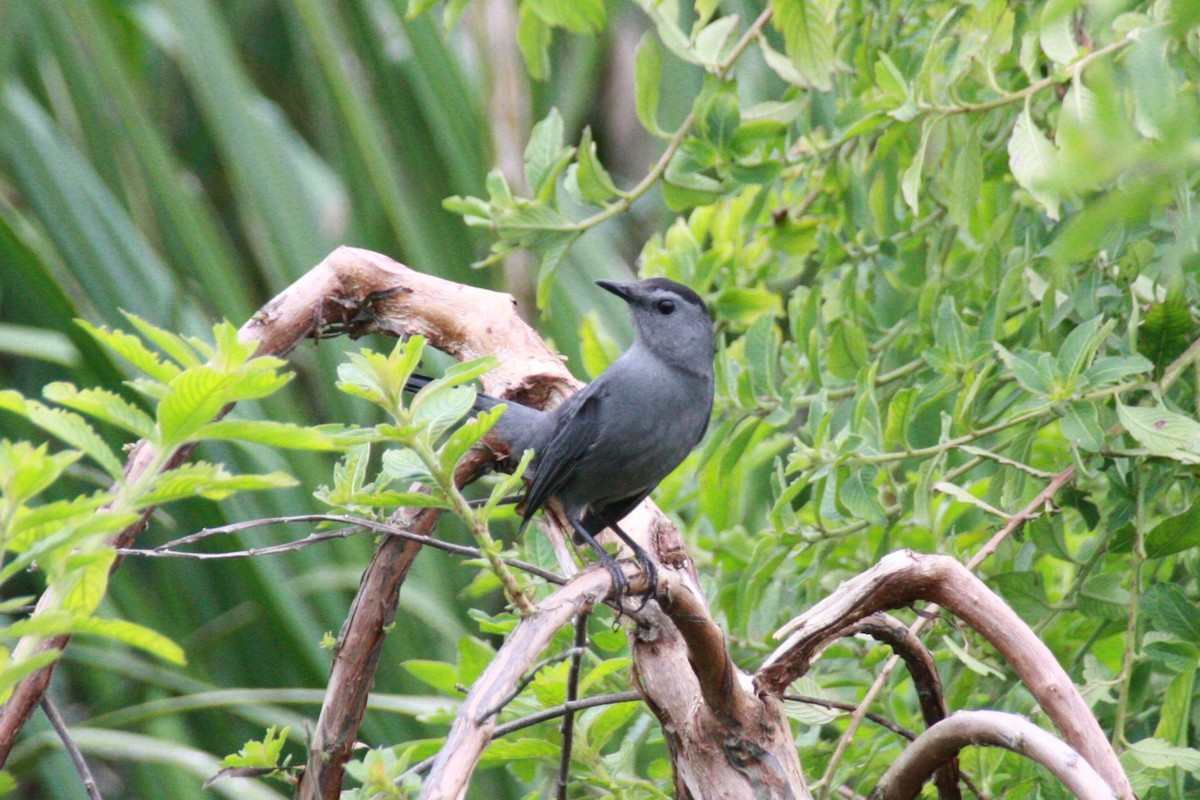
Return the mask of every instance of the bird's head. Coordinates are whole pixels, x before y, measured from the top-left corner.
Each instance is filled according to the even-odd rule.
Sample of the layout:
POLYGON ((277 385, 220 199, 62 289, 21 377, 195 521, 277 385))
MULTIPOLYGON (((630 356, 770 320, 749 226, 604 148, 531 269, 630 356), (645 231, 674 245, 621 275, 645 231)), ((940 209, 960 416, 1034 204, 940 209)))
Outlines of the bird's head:
POLYGON ((680 283, 664 278, 652 278, 633 282, 595 281, 598 285, 626 301, 630 308, 638 343, 670 365, 698 372, 712 372, 713 328, 709 311, 700 296, 690 288, 680 283))

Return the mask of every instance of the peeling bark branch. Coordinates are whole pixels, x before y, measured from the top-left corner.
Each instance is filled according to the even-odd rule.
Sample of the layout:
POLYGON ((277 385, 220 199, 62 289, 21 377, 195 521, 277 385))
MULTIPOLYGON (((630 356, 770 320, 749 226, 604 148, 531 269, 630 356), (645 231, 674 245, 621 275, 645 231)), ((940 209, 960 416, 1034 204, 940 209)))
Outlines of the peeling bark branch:
POLYGON ((1130 784, 1111 746, 1079 692, 1051 652, 1008 605, 955 559, 903 551, 890 554, 872 569, 842 584, 835 593, 785 626, 777 635, 789 637, 768 659, 754 680, 759 693, 777 696, 807 668, 806 654, 823 648, 851 623, 878 611, 907 606, 918 600, 932 600, 961 618, 992 643, 1026 685, 1069 744, 1084 757, 1122 798, 1134 798, 1130 784))
POLYGON ((1115 796, 1111 788, 1086 760, 1059 739, 1020 716, 996 711, 959 711, 926 731, 902 753, 884 775, 870 796, 870 800, 910 800, 918 796, 923 785, 934 771, 956 757, 962 749, 970 745, 980 745, 1001 747, 1033 759, 1044 766, 1061 781, 1068 790, 1080 800, 1112 800, 1115 796))

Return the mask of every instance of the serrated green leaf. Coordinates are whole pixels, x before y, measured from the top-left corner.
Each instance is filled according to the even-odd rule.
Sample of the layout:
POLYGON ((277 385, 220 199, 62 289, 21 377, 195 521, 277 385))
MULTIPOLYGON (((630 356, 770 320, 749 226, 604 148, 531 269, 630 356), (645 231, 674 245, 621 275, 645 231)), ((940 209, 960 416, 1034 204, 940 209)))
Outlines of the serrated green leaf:
POLYGON ((1134 376, 1150 371, 1154 366, 1149 360, 1139 354, 1132 356, 1107 356, 1096 359, 1091 366, 1084 371, 1083 376, 1086 385, 1091 388, 1102 388, 1120 383, 1134 376))
POLYGON ((94 326, 82 319, 76 322, 95 339, 152 379, 161 383, 167 383, 180 373, 181 369, 174 364, 163 362, 158 355, 154 353, 137 337, 122 331, 111 331, 103 326, 94 326))
POLYGON ((91 634, 100 636, 138 648, 173 664, 184 665, 186 661, 183 651, 176 643, 159 633, 136 623, 120 619, 110 619, 74 614, 64 610, 56 610, 42 613, 16 622, 4 629, 3 634, 16 637, 32 634, 43 636, 91 634))
POLYGON ((113 392, 103 389, 78 389, 74 385, 63 382, 54 382, 43 388, 43 396, 51 401, 96 418, 129 432, 140 438, 151 439, 155 432, 154 422, 148 414, 113 392))
POLYGON ((1193 643, 1200 642, 1200 607, 1186 595, 1183 589, 1174 584, 1161 583, 1150 586, 1139 600, 1139 607, 1152 629, 1172 634, 1187 642, 1193 643))
POLYGON ((278 448, 326 451, 341 449, 340 445, 328 433, 304 426, 267 420, 253 420, 225 419, 204 425, 195 434, 196 440, 233 440, 260 444, 278 448))
POLYGON ((463 425, 449 437, 439 453, 439 462, 443 470, 451 472, 466 453, 472 447, 489 432, 503 413, 504 406, 498 406, 485 412, 481 412, 463 425))
POLYGON ((134 314, 122 311, 122 315, 139 330, 142 336, 155 344, 170 358, 183 368, 198 366, 203 362, 192 347, 179 336, 162 328, 152 325, 145 320, 134 314))
POLYGON ((260 491, 297 485, 296 479, 282 472, 257 475, 231 475, 221 466, 205 462, 194 462, 158 475, 150 484, 146 493, 136 498, 136 508, 143 508, 198 496, 215 501, 224 499, 240 491, 260 491))
POLYGON ((852 471, 838 486, 838 498, 855 520, 864 520, 874 525, 887 525, 887 517, 878 498, 878 491, 874 483, 878 471, 874 468, 860 468, 852 471))
POLYGON ((110 477, 119 480, 123 477, 123 467, 113 452, 99 435, 81 416, 63 409, 51 409, 35 402, 28 402, 27 407, 27 417, 34 424, 67 444, 77 448, 101 466, 110 477))
POLYGON ((991 576, 988 581, 1021 618, 1031 624, 1041 619, 1052 609, 1045 590, 1044 577, 1040 572, 1031 571, 1001 573, 991 576))
POLYGON ((740 21, 740 17, 736 13, 720 18, 704 26, 698 33, 694 33, 694 42, 693 50, 698 60, 711 68, 717 67, 725 60, 734 41, 731 35, 740 21))
POLYGON ((93 613, 98 607, 107 589, 110 571, 116 556, 115 550, 106 547, 91 552, 75 553, 68 557, 65 568, 69 572, 59 583, 59 590, 62 594, 62 608, 68 611, 84 615, 93 613))
POLYGON ((384 473, 390 480, 406 484, 414 481, 427 484, 433 483, 433 477, 425 465, 414 451, 406 449, 394 449, 383 452, 381 464, 384 473))
POLYGON ((81 457, 81 453, 70 451, 50 454, 46 443, 36 448, 26 442, 16 442, 0 439, 0 493, 9 509, 14 509, 28 501, 53 484, 66 469, 81 457))

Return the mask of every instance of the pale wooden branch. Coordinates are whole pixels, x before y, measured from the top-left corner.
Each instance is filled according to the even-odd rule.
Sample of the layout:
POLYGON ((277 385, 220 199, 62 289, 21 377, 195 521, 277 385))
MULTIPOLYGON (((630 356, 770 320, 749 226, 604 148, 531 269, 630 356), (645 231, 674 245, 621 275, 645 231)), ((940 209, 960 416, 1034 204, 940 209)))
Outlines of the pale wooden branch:
MULTIPOLYGON (((1051 477, 1050 482, 1020 511, 1008 518, 1006 524, 967 562, 967 569, 973 572, 1010 536, 1021 529, 1027 522, 1035 518, 1051 505, 1055 494, 1074 479, 1077 471, 1073 465, 1051 477)), ((868 709, 882 690, 900 658, 894 653, 887 661, 865 694, 858 709, 854 712, 827 765, 821 782, 827 785, 831 781, 844 754, 868 709)), ((935 603, 926 609, 927 613, 916 620, 909 629, 916 636, 935 617, 938 609, 935 603)), ((980 456, 978 452, 973 460, 977 462, 980 456)))
MULTIPOLYGON (((521 620, 495 657, 471 689, 461 706, 444 745, 435 760, 421 796, 429 800, 437 799, 454 800, 465 795, 466 788, 482 753, 490 740, 495 726, 495 715, 489 712, 501 698, 509 696, 519 681, 562 626, 606 596, 611 589, 611 577, 605 569, 593 568, 582 572, 539 604, 536 612, 521 620)), ((628 578, 640 577, 640 569, 626 562, 623 566, 628 578)))
POLYGON ((1033 759, 1048 769, 1078 800, 1112 800, 1115 796, 1108 784, 1085 759, 1056 737, 1020 716, 996 711, 959 711, 921 734, 896 760, 886 772, 870 796, 870 800, 910 800, 918 796, 923 785, 934 771, 951 760, 967 745, 980 745, 1001 747, 1033 759))
POLYGON ((797 677, 797 669, 806 666, 806 653, 823 648, 849 624, 875 612, 910 605, 917 600, 931 600, 957 615, 992 643, 1044 709, 1070 746, 1080 753, 1122 798, 1133 798, 1132 789, 1116 755, 1082 696, 1047 647, 1008 605, 954 558, 903 551, 887 555, 877 566, 843 583, 833 595, 790 622, 777 635, 789 637, 767 660, 754 679, 759 693, 778 696, 797 677))

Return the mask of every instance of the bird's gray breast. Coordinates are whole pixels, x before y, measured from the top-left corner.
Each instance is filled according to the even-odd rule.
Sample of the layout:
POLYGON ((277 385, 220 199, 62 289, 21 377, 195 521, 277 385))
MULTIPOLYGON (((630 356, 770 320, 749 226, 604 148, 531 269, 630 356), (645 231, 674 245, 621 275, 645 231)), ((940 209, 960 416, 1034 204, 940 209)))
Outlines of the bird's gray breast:
POLYGON ((592 447, 583 455, 576 467, 577 480, 563 493, 577 495, 561 499, 595 506, 647 493, 680 464, 701 438, 712 410, 712 379, 670 368, 655 360, 642 358, 615 365, 604 376, 597 431, 592 447))

